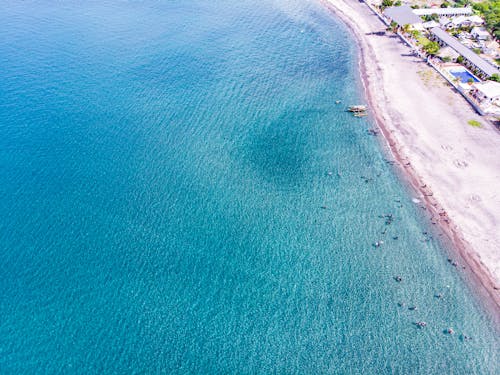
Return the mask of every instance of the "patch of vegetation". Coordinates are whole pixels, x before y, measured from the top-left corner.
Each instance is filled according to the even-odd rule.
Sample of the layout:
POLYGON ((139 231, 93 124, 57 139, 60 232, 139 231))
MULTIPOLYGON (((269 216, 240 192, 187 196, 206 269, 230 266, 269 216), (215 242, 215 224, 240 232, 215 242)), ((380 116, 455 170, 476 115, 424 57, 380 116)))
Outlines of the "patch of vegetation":
POLYGON ((433 21, 438 22, 439 20, 439 15, 435 13, 434 13, 430 15, 426 15, 422 17, 424 21, 433 21))
POLYGON ((465 7, 471 4, 471 1, 469 0, 455 0, 455 4, 452 6, 457 7, 465 7))
POLYGON ((388 7, 389 7, 393 6, 394 2, 393 0, 383 0, 380 6, 380 7, 382 10, 388 7))
POLYGON ((444 82, 438 74, 432 69, 428 68, 424 70, 420 70, 416 73, 419 75, 423 82, 425 86, 430 87, 438 87, 444 82))
POLYGON ((431 42, 429 39, 424 36, 423 37, 420 33, 415 37, 416 39, 418 44, 424 46, 431 42))
POLYGON ((401 0, 395 0, 397 1, 391 0, 383 0, 380 6, 380 9, 383 10, 388 7, 395 6, 401 6, 402 4, 401 0))
POLYGON ((421 45, 426 53, 431 55, 435 55, 439 52, 440 46, 438 43, 430 40, 424 36, 421 35, 421 33, 411 31, 411 35, 416 39, 418 45, 421 45))
POLYGON ((470 126, 480 128, 482 127, 482 125, 479 121, 475 120, 469 120, 468 123, 470 126))
POLYGON ((417 30, 411 30, 410 33, 411 36, 417 40, 421 37, 421 33, 417 30))
POLYGON ((472 51, 479 55, 482 53, 480 52, 482 52, 480 48, 475 48, 471 49, 474 50, 472 51))
POLYGON ((429 54, 430 55, 436 55, 439 51, 440 47, 438 43, 436 42, 429 41, 429 43, 425 44, 423 48, 425 52, 429 54))
POLYGON ((500 82, 500 75, 497 73, 495 73, 489 77, 489 80, 493 81, 500 82))

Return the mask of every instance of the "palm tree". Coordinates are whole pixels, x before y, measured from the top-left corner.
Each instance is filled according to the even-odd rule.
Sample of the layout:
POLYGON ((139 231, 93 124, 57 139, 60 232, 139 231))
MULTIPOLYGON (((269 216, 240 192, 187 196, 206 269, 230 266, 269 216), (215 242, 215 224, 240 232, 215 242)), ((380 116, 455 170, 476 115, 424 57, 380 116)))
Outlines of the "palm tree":
POLYGON ((393 21, 390 23, 389 30, 395 33, 397 33, 398 25, 395 21, 393 21))

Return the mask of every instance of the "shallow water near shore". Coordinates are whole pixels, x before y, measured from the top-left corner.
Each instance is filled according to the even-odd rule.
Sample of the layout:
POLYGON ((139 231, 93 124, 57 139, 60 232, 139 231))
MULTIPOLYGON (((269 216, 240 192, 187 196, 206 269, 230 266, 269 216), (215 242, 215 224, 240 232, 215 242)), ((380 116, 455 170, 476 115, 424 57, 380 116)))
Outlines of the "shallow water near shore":
POLYGON ((215 1, 122 1, 56 2, 7 0, 0 9, 0 188, 0 373, 241 373, 492 374, 497 372, 499 341, 490 319, 433 236, 421 212, 386 161, 377 139, 367 134, 368 122, 344 111, 348 104, 363 102, 359 88, 355 46, 347 30, 318 1, 215 1), (413 323, 428 322, 422 330, 413 323), (444 333, 451 326, 456 334, 444 333))

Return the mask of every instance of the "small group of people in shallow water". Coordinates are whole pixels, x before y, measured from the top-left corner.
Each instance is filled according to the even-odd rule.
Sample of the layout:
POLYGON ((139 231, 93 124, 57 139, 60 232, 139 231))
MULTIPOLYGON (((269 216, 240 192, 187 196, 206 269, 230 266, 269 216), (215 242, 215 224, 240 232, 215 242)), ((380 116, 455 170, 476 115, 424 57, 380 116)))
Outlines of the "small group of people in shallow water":
MULTIPOLYGON (((394 221, 394 217, 392 213, 381 215, 378 217, 385 219, 385 225, 390 225, 394 221)), ((425 328, 428 324, 424 321, 418 321, 414 323, 418 328, 425 328)), ((433 237, 427 232, 425 231, 422 233, 425 237, 423 241, 428 243, 433 237)), ((450 335, 456 334, 453 328, 449 327, 442 332, 450 335)), ((384 244, 384 240, 380 240, 373 243, 373 247, 377 248, 384 244)), ((472 337, 463 334, 459 336, 462 341, 472 340, 472 337)), ((399 283, 403 282, 403 277, 399 275, 394 276, 394 280, 399 283)), ((418 310, 417 306, 409 306, 408 310, 412 311, 416 311, 418 310)), ((434 295, 435 298, 439 299, 443 298, 443 294, 439 293, 434 295)), ((451 264, 456 267, 457 263, 449 258, 448 260, 451 264)), ((400 307, 404 307, 405 303, 399 301, 398 306, 400 307)), ((387 231, 387 228, 381 232, 385 235, 387 231)), ((398 239, 398 236, 393 236, 393 239, 398 239)), ((402 205, 399 206, 402 207, 402 205)), ((465 266, 462 267, 465 268, 465 266)))
MULTIPOLYGON (((424 321, 418 321, 414 323, 418 328, 425 328, 428 324, 424 321)), ((453 328, 449 327, 443 331, 443 333, 451 335, 452 335, 456 334, 453 328)), ((463 334, 459 336, 462 341, 472 340, 472 337, 463 334)), ((399 282, 403 282, 403 278, 398 275, 394 277, 395 281, 399 282)), ((416 311, 418 310, 417 306, 410 306, 409 305, 408 310, 412 311, 416 311)), ((435 298, 440 299, 444 296, 440 293, 434 295, 435 298)), ((401 307, 405 307, 405 303, 403 302, 398 302, 398 306, 401 307)))
MULTIPOLYGON (((379 218, 385 219, 385 225, 388 226, 392 224, 395 219, 392 213, 387 214, 379 215, 379 218)), ((424 236, 423 242, 428 242, 433 238, 427 231, 421 232, 424 236)), ((412 324, 416 325, 420 329, 427 327, 427 323, 424 321, 418 321, 412 324)), ((373 247, 378 248, 384 244, 384 240, 379 240, 372 243, 373 247)), ((442 332, 450 335, 456 334, 453 328, 449 327, 442 332)), ((472 337, 463 334, 459 336, 462 341, 472 340, 472 337)), ((397 275, 393 277, 395 281, 399 283, 403 282, 403 276, 397 275)), ((360 177, 367 183, 373 181, 373 179, 365 176, 360 177)), ((417 306, 409 306, 408 310, 412 311, 416 311, 418 310, 417 306)), ((444 298, 442 294, 438 292, 434 297, 438 299, 444 298)), ((457 263, 449 259, 448 260, 453 266, 457 266, 457 263)), ((399 208, 404 207, 400 200, 396 200, 397 203, 399 203, 399 208)), ((405 303, 399 301, 398 306, 400 307, 404 307, 405 303)), ((387 227, 380 233, 384 235, 387 233, 387 227)), ((326 173, 329 177, 333 175, 333 172, 329 171, 326 173)), ((393 240, 397 240, 399 236, 396 235, 392 236, 393 240)), ((322 209, 327 209, 327 206, 321 206, 322 209)), ((341 177, 340 172, 337 172, 337 176, 341 177)), ((377 177, 380 175, 379 173, 377 177)))

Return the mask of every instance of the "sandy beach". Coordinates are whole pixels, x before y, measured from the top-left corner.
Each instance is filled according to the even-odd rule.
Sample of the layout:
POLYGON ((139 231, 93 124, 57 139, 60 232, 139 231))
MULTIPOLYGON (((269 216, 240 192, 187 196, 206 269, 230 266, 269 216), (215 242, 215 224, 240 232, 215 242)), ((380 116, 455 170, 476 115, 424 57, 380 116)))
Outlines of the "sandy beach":
POLYGON ((410 53, 410 48, 403 43, 398 36, 385 31, 385 25, 363 2, 342 0, 321 0, 351 28, 357 39, 360 49, 360 68, 367 99, 374 118, 393 154, 415 192, 415 197, 422 201, 432 223, 439 227, 452 241, 456 254, 457 272, 469 272, 479 293, 489 296, 486 303, 492 306, 495 320, 500 321, 500 183, 500 133, 473 110, 463 98, 423 61, 410 53), (481 128, 471 127, 467 122, 473 119, 483 124, 481 128))

